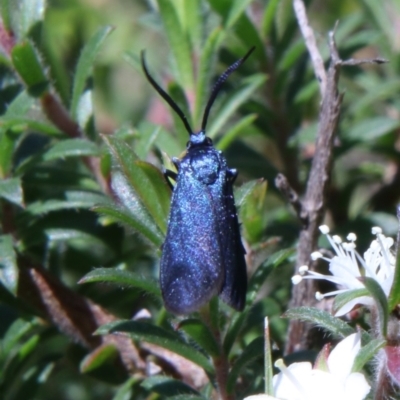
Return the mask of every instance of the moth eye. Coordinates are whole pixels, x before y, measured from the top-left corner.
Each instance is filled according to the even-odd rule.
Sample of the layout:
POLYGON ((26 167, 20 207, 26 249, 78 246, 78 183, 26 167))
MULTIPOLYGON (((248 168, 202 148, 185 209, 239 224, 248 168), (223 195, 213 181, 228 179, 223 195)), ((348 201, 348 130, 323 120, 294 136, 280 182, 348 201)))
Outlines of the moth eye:
POLYGON ((213 143, 211 138, 207 137, 206 136, 205 143, 208 145, 212 145, 213 143))

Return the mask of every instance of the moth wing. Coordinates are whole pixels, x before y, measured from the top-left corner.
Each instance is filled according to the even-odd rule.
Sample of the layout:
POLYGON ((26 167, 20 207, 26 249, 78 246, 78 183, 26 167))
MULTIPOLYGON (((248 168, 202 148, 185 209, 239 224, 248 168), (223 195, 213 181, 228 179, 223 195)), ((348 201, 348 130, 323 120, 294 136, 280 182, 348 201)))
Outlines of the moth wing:
POLYGON ((195 179, 191 175, 182 173, 178 177, 173 196, 166 239, 163 248, 160 270, 160 283, 165 306, 167 310, 177 314, 185 314, 196 310, 220 292, 224 275, 220 238, 219 236, 217 211, 209 188, 195 179))
POLYGON ((233 191, 233 182, 228 178, 225 183, 224 198, 225 218, 219 222, 220 235, 222 243, 225 277, 220 295, 223 301, 235 309, 239 311, 243 310, 245 304, 247 288, 247 271, 245 257, 245 250, 241 241, 240 228, 238 220, 236 207, 234 202, 233 191))

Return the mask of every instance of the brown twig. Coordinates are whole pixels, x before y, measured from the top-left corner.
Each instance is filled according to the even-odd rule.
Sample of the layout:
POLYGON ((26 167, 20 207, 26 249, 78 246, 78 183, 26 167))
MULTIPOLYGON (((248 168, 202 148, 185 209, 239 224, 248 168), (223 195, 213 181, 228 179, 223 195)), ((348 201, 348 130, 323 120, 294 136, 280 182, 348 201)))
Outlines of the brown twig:
POLYGON ((284 195, 287 200, 293 207, 299 219, 304 223, 302 213, 302 205, 298 194, 291 186, 288 180, 285 175, 279 173, 275 179, 275 185, 278 190, 284 195))
POLYGON ((320 91, 322 99, 325 93, 326 85, 327 78, 326 73, 324 66, 323 59, 319 51, 317 46, 316 41, 313 30, 310 25, 307 18, 306 9, 304 4, 302 0, 293 0, 293 6, 300 29, 305 41, 312 62, 315 75, 319 83, 320 91))
MULTIPOLYGON (((365 62, 372 63, 383 63, 383 59, 365 60, 350 60, 344 61, 340 59, 334 39, 334 32, 329 33, 330 64, 328 70, 322 74, 320 62, 322 58, 316 48, 314 36, 308 23, 303 2, 299 0, 294 0, 297 18, 311 56, 315 73, 319 81, 322 95, 322 102, 319 115, 319 120, 315 151, 303 199, 299 200, 297 194, 290 187, 286 189, 281 177, 277 180, 286 197, 292 198, 291 203, 294 207, 303 225, 299 237, 296 265, 296 271, 301 265, 310 265, 310 255, 316 249, 319 232, 318 228, 322 222, 326 205, 327 190, 332 168, 332 158, 335 134, 339 119, 343 95, 338 92, 338 83, 340 67, 344 65, 358 65, 365 62)), ((297 350, 311 347, 313 342, 309 325, 298 321, 291 321, 289 327, 288 338, 285 351, 289 353, 297 350)), ((315 280, 305 280, 302 284, 293 287, 290 307, 307 306, 313 306, 316 301, 314 297, 315 289, 315 280)))

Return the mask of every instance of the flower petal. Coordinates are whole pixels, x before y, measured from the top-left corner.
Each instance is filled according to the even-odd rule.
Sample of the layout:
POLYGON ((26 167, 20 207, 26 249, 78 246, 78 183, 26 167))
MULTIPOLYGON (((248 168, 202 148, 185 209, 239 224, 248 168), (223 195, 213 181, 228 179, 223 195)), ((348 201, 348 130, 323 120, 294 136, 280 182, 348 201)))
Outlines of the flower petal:
POLYGON ((335 348, 332 351, 328 358, 328 364, 330 373, 336 376, 343 382, 345 382, 347 378, 351 373, 355 358, 359 351, 361 347, 361 337, 359 333, 355 333, 350 335, 337 344, 335 348))
POLYGON ((371 388, 363 374, 357 372, 350 374, 345 383, 345 397, 341 400, 361 400, 365 399, 369 392, 371 388))

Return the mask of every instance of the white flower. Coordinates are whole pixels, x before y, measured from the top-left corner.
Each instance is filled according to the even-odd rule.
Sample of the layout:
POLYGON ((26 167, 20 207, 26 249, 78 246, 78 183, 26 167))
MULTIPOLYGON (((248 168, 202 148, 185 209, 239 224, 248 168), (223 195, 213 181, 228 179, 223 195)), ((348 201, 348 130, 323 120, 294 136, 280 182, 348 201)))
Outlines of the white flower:
MULTIPOLYGON (((338 285, 340 289, 323 294, 317 292, 315 297, 319 300, 325 297, 339 294, 350 290, 365 288, 360 278, 364 276, 372 278, 379 284, 388 298, 393 283, 395 267, 395 259, 390 250, 394 242, 392 238, 383 236, 381 228, 377 227, 372 228, 372 233, 376 235, 376 239, 372 241, 370 246, 362 258, 355 249, 356 234, 350 233, 347 237, 348 242, 343 242, 339 236, 330 236, 328 227, 324 225, 319 229, 327 238, 336 254, 332 259, 325 257, 319 252, 315 252, 310 255, 313 260, 321 258, 329 262, 329 269, 333 276, 324 275, 313 271, 306 270, 303 265, 299 271, 299 275, 295 275, 292 279, 293 284, 297 284, 303 279, 322 279, 327 280, 338 285), (307 271, 308 275, 303 276, 307 271)), ((369 296, 363 296, 351 300, 338 310, 335 315, 340 316, 345 314, 350 311, 356 304, 363 304, 369 306, 373 304, 373 299, 369 296)))
POLYGON ((250 396, 243 400, 271 400, 275 399, 290 400, 364 400, 370 390, 370 386, 362 373, 352 371, 355 358, 359 351, 361 346, 359 333, 355 333, 342 340, 329 355, 326 361, 325 370, 317 369, 313 369, 311 363, 307 362, 292 363, 288 368, 284 365, 282 360, 278 360, 275 365, 282 371, 273 377, 274 397, 263 395, 250 396))

